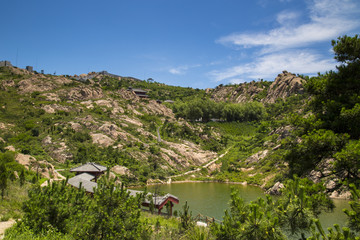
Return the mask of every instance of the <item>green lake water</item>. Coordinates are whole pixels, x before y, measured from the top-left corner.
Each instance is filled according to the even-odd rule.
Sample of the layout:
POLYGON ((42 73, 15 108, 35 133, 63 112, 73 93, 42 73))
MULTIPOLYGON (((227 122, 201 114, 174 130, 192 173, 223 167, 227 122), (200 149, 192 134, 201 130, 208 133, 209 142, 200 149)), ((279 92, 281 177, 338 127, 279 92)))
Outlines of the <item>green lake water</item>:
MULTIPOLYGON (((181 208, 185 203, 187 201, 193 216, 200 214, 220 220, 222 220, 225 210, 228 209, 230 198, 231 188, 238 189, 242 198, 247 202, 255 200, 259 197, 265 197, 264 193, 262 189, 258 187, 245 185, 208 182, 196 182, 194 183, 175 183, 163 185, 148 186, 148 191, 153 192, 158 189, 160 192, 173 194, 179 198, 180 202, 179 204, 175 205, 174 210, 181 210, 181 208)), ((322 213, 319 218, 324 229, 331 226, 336 223, 341 226, 345 226, 346 220, 346 216, 341 209, 349 208, 348 201, 344 200, 334 200, 335 205, 336 207, 334 211, 330 213, 322 213)))

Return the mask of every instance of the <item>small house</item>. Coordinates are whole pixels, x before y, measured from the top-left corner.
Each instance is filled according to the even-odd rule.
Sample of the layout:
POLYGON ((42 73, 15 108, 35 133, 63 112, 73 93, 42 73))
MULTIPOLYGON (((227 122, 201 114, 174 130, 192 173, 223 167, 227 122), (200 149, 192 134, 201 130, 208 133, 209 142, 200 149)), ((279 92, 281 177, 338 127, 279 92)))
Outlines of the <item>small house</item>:
MULTIPOLYGON (((94 176, 95 182, 99 177, 99 176, 103 174, 107 171, 107 167, 101 165, 96 163, 89 162, 78 167, 77 167, 70 169, 70 172, 75 172, 77 176, 78 175, 85 173, 89 174, 93 176, 94 176)), ((93 180, 92 178, 91 180, 93 180)))
MULTIPOLYGON (((150 208, 151 204, 154 204, 154 207, 158 210, 158 214, 160 215, 162 210, 167 203, 169 203, 169 215, 172 216, 172 209, 174 205, 174 203, 178 204, 179 203, 179 199, 175 196, 170 194, 165 194, 167 195, 161 196, 155 195, 149 192, 141 204, 143 206, 150 208)), ((134 196, 134 198, 137 194, 141 194, 144 192, 142 191, 128 189, 127 191, 130 193, 130 196, 134 196)))
MULTIPOLYGON (((69 179, 67 183, 72 186, 78 188, 84 188, 87 193, 93 194, 95 189, 97 188, 97 184, 96 179, 101 175, 106 171, 107 171, 107 167, 94 163, 90 162, 83 165, 71 169, 70 172, 75 172, 77 175, 69 179)), ((169 213, 170 217, 172 214, 172 210, 174 203, 178 204, 179 200, 176 196, 169 194, 163 196, 155 195, 151 193, 147 193, 147 195, 141 204, 142 206, 150 208, 152 204, 158 211, 160 215, 162 210, 167 203, 169 207, 169 213)), ((128 189, 129 195, 134 197, 138 194, 142 194, 144 191, 132 190, 128 189)))
POLYGON ((0 67, 12 67, 12 65, 10 61, 5 61, 7 60, 3 61, 0 61, 0 67))
POLYGON ((26 66, 26 70, 30 72, 33 72, 33 66, 26 66))
POLYGON ((141 98, 148 98, 149 96, 147 95, 147 91, 145 90, 133 88, 129 87, 128 90, 129 91, 131 91, 135 93, 135 95, 141 98))

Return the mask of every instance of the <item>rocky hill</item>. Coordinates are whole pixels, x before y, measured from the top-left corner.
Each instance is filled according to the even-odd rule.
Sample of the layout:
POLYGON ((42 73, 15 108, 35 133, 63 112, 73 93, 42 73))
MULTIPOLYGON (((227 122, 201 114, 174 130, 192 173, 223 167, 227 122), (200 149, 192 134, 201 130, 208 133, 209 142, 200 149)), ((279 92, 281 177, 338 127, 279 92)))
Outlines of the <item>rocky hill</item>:
POLYGON ((229 85, 225 86, 221 85, 212 90, 207 91, 215 101, 227 101, 237 103, 242 103, 252 101, 259 101, 265 103, 274 103, 278 99, 284 99, 290 96, 303 93, 304 89, 303 85, 305 81, 304 79, 286 71, 282 71, 284 72, 280 74, 275 78, 274 82, 259 81, 257 82, 253 81, 248 83, 243 83, 236 85, 229 85))
POLYGON ((69 166, 88 161, 99 161, 112 166, 121 165, 130 169, 136 181, 143 177, 142 181, 152 178, 163 178, 171 173, 176 173, 192 166, 198 166, 207 162, 214 158, 217 154, 202 147, 199 141, 195 142, 185 137, 166 137, 161 134, 163 125, 169 125, 178 130, 184 129, 199 139, 203 129, 189 125, 185 120, 177 121, 171 109, 160 102, 152 99, 143 99, 136 95, 133 91, 129 91, 125 86, 139 80, 94 73, 83 75, 78 79, 72 76, 57 76, 31 73, 25 70, 12 67, 2 67, 0 73, 0 108, 2 113, 0 117, 0 138, 12 150, 16 152, 16 159, 25 158, 31 160, 25 161, 28 169, 33 169, 36 162, 45 169, 41 172, 46 177, 50 177, 45 164, 40 164, 46 161, 58 166, 69 166))

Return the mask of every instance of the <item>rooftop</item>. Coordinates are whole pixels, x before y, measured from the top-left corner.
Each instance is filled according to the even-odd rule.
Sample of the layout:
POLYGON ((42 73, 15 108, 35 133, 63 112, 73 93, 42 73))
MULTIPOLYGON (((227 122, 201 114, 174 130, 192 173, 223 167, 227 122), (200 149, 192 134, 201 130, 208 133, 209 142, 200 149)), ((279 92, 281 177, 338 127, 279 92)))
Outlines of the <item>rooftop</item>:
POLYGON ((70 172, 103 172, 107 170, 107 167, 103 166, 102 165, 91 162, 84 164, 78 167, 77 167, 70 169, 70 172))
POLYGON ((83 173, 69 179, 68 180, 68 184, 69 184, 77 188, 83 187, 84 188, 86 192, 94 193, 94 189, 97 188, 97 184, 98 183, 90 181, 96 178, 90 174, 84 173, 83 173))

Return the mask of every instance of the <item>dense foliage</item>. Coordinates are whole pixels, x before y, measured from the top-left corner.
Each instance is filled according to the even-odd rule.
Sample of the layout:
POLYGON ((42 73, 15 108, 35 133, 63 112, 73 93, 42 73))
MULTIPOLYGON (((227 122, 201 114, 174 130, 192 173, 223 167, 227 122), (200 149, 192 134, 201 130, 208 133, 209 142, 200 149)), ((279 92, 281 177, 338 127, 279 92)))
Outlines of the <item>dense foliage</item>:
POLYGON ((182 102, 178 103, 173 106, 173 110, 177 117, 181 117, 192 121, 199 120, 205 122, 212 120, 210 119, 222 120, 230 122, 237 121, 244 122, 253 121, 257 121, 265 118, 266 114, 266 110, 262 104, 258 102, 252 102, 241 104, 219 102, 215 102, 209 99, 195 99, 189 102, 182 102))
POLYGON ((321 185, 314 186, 307 181, 296 178, 294 181, 289 181, 282 197, 274 201, 269 195, 265 200, 261 198, 246 205, 236 191, 231 194, 230 211, 225 213, 223 224, 214 226, 214 231, 218 239, 286 239, 285 233, 295 234, 299 233, 308 232, 312 223, 312 218, 319 214, 322 207, 332 207, 331 203, 322 190, 324 190, 321 185))
MULTIPOLYGON (((131 198, 122 188, 114 188, 114 184, 103 179, 93 196, 86 195, 84 191, 71 188, 62 183, 56 183, 44 188, 36 186, 29 192, 29 198, 25 203, 21 214, 11 215, 17 218, 23 216, 21 221, 8 234, 9 239, 44 236, 44 238, 85 239, 170 239, 286 239, 287 234, 303 238, 311 233, 310 239, 358 239, 360 228, 359 188, 360 184, 360 123, 360 37, 356 35, 352 37, 344 36, 332 42, 336 58, 341 65, 336 70, 307 79, 305 94, 279 99, 273 104, 263 104, 259 102, 266 93, 266 89, 252 102, 239 104, 212 101, 203 90, 169 86, 151 81, 141 81, 130 78, 119 79, 110 77, 92 80, 95 84, 85 83, 93 88, 112 91, 108 96, 115 97, 123 108, 122 115, 135 118, 138 123, 123 122, 112 116, 112 108, 95 104, 80 110, 57 110, 53 113, 44 112, 45 97, 37 91, 22 95, 18 94, 17 83, 30 76, 14 73, 5 68, 0 68, 0 80, 7 80, 12 87, 0 86, 4 88, 0 95, 0 122, 8 124, 0 130, 0 189, 2 205, 14 202, 8 191, 28 188, 31 182, 37 184, 40 175, 27 170, 14 160, 14 153, 5 150, 5 146, 14 145, 17 152, 34 156, 38 160, 53 161, 51 155, 61 143, 68 148, 69 157, 61 163, 52 162, 58 167, 65 168, 90 161, 110 166, 119 165, 129 168, 131 174, 121 176, 121 181, 125 184, 147 183, 148 178, 166 180, 166 176, 178 174, 181 167, 174 167, 163 159, 164 149, 176 151, 166 145, 164 141, 179 143, 185 140, 197 144, 203 149, 226 154, 215 163, 211 171, 205 168, 195 173, 196 179, 245 182, 269 188, 277 181, 284 182, 290 178, 281 197, 276 199, 269 197, 245 204, 235 191, 231 197, 230 210, 225 213, 223 224, 214 224, 209 231, 194 226, 187 203, 180 215, 180 221, 170 227, 158 219, 150 224, 140 216, 139 199, 131 198), (350 204, 351 210, 345 211, 349 219, 349 226, 341 229, 336 225, 326 233, 316 218, 320 212, 333 208, 322 184, 311 184, 309 180, 293 177, 293 173, 305 178, 314 170, 325 178, 336 181, 334 190, 352 189, 353 200, 350 204), (129 87, 146 89, 151 99, 176 100, 174 104, 166 105, 172 108, 177 120, 160 114, 152 114, 143 108, 148 102, 137 103, 120 99, 115 92, 129 87), (108 147, 100 147, 92 142, 93 125, 112 122, 112 128, 119 127, 128 134, 126 140, 121 134, 114 140, 114 144, 108 147), (96 119, 76 132, 71 126, 71 120, 84 118, 96 119), (58 145, 50 146, 43 142, 48 135, 58 145), (146 136, 139 133, 141 129, 149 132, 146 136), (134 158, 137 153, 141 160, 134 158), (163 142, 156 138, 160 136, 163 142)), ((61 108, 74 108, 63 96, 55 103, 61 108)), ((63 92, 84 84, 74 81, 61 86, 63 92)), ((200 167, 189 162, 188 170, 200 167)), ((179 161, 174 156, 171 161, 179 161)), ((6 213, 1 206, 1 214, 6 213)))
POLYGON ((85 193, 85 189, 78 189, 67 186, 65 180, 61 183, 53 183, 46 187, 35 186, 29 193, 29 199, 23 204, 24 215, 21 222, 19 222, 17 228, 26 230, 29 229, 35 234, 44 232, 53 231, 71 236, 75 239, 145 239, 149 238, 150 230, 144 222, 140 221, 140 211, 139 207, 140 196, 136 198, 132 197, 123 189, 115 186, 113 182, 101 181, 92 196, 85 193))

